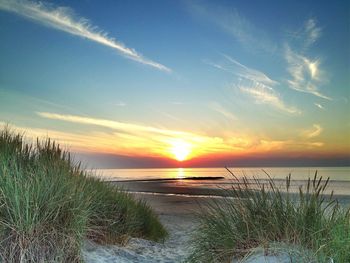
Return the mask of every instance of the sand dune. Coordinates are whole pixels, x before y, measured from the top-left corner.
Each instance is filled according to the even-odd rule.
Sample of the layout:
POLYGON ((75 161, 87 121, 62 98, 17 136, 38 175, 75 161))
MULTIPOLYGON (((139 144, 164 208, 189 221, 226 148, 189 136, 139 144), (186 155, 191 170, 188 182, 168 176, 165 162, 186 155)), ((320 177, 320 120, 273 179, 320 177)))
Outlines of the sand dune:
POLYGON ((141 239, 131 238, 125 246, 111 246, 113 245, 103 246, 87 241, 84 247, 83 254, 84 260, 88 263, 110 263, 114 262, 123 263, 139 262, 146 263, 152 263, 156 262, 165 263, 169 263, 182 262, 189 255, 189 242, 190 235, 193 231, 196 225, 193 221, 192 217, 186 215, 182 216, 176 215, 164 214, 159 217, 169 232, 169 238, 163 243, 159 243, 141 239))

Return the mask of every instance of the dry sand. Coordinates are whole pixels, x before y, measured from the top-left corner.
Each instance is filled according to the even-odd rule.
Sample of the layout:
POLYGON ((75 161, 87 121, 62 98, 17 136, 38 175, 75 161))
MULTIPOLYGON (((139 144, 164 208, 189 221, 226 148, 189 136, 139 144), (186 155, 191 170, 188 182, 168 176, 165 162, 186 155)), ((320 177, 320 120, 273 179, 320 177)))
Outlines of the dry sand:
MULTIPOLYGON (((169 238, 163 243, 158 243, 141 239, 131 238, 125 247, 111 245, 107 246, 98 245, 87 241, 83 250, 83 257, 87 263, 100 263, 104 262, 109 263, 113 262, 124 263, 138 262, 147 263, 159 262, 162 263, 174 263, 183 262, 189 254, 190 250, 190 239, 198 224, 196 221, 195 213, 199 211, 199 207, 212 198, 204 195, 208 193, 208 189, 197 189, 190 187, 191 183, 180 181, 154 181, 150 182, 145 181, 141 182, 127 182, 118 184, 131 191, 136 198, 141 198, 147 201, 158 214, 161 221, 167 229, 169 233, 169 238)), ((258 252, 241 262, 252 263, 265 263, 290 262, 288 255, 281 254, 265 256, 263 251, 258 252)), ((340 198, 346 206, 350 206, 350 196, 340 198)), ((236 263, 241 261, 233 259, 231 263, 236 263)))
MULTIPOLYGON (((163 243, 158 243, 141 239, 131 238, 125 247, 111 245, 107 246, 98 245, 87 241, 83 253, 86 263, 130 263, 134 262, 141 263, 181 263, 189 256, 191 244, 190 239, 196 228, 197 224, 194 214, 198 211, 198 206, 204 202, 203 198, 195 197, 190 197, 174 195, 166 195, 158 194, 154 195, 148 194, 136 194, 135 196, 146 200, 155 210, 158 214, 161 221, 167 229, 169 233, 169 238, 163 243)), ((291 262, 289 256, 285 254, 272 255, 266 256, 262 251, 255 253, 244 261, 246 263, 287 263, 291 262)), ((232 263, 244 262, 237 259, 232 259, 232 263)))
POLYGON ((115 262, 121 263, 138 262, 150 263, 153 262, 161 262, 165 263, 181 262, 185 260, 189 253, 190 243, 190 235, 194 232, 196 225, 195 219, 193 214, 197 206, 197 198, 193 198, 177 196, 170 196, 143 194, 136 194, 135 196, 146 200, 155 210, 158 214, 161 221, 167 229, 169 233, 169 238, 163 244, 136 238, 131 238, 125 247, 113 246, 101 246, 87 241, 83 253, 84 258, 87 263, 100 263, 104 262, 108 263, 115 262))

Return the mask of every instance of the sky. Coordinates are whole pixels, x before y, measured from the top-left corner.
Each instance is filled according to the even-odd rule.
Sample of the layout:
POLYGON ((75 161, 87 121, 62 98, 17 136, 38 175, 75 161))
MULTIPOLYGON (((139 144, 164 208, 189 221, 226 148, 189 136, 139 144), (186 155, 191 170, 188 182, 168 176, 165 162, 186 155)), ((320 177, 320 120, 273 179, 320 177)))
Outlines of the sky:
POLYGON ((350 165, 350 1, 266 1, 208 1, 204 0, 184 1, 120 1, 108 0, 56 1, 0 0, 0 125, 10 125, 11 129, 24 133, 28 140, 49 137, 59 142, 61 146, 73 152, 77 159, 97 168, 184 167, 197 166, 338 166, 350 165))

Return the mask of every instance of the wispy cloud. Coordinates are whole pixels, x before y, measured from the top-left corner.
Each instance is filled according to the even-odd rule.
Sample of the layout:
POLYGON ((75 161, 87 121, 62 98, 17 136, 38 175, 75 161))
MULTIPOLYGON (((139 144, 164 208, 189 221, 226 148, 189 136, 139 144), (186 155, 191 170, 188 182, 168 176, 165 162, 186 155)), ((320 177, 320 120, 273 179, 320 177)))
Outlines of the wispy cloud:
POLYGON ((110 120, 79 116, 45 112, 36 113, 41 117, 56 120, 70 122, 78 124, 99 126, 108 128, 113 131, 112 135, 109 133, 102 134, 95 132, 91 135, 81 136, 72 134, 61 134, 53 133, 54 135, 61 136, 69 142, 73 142, 81 148, 91 148, 93 143, 95 151, 104 147, 104 151, 112 152, 117 150, 130 153, 136 149, 140 150, 144 153, 154 153, 162 155, 169 154, 169 147, 173 144, 174 140, 182 140, 190 145, 195 156, 203 155, 211 153, 225 153, 253 151, 261 151, 265 150, 267 146, 261 143, 260 139, 237 133, 233 134, 227 138, 216 136, 210 136, 189 132, 165 129, 145 125, 119 122, 110 120), (88 141, 89 136, 92 136, 92 142, 87 142, 87 145, 84 145, 84 141, 88 141))
POLYGON ((318 124, 313 124, 312 128, 308 129, 302 131, 301 134, 302 136, 309 139, 312 138, 319 136, 323 130, 323 128, 318 124))
POLYGON ((320 109, 324 110, 325 109, 324 106, 318 103, 314 103, 314 105, 320 109))
POLYGON ((289 46, 286 45, 285 58, 288 64, 288 68, 287 69, 291 77, 291 78, 287 80, 289 87, 300 92, 308 93, 327 100, 332 100, 330 97, 323 94, 319 91, 318 86, 322 84, 325 80, 323 74, 324 74, 320 68, 320 60, 316 59, 312 60, 307 57, 303 55, 293 51, 289 46))
MULTIPOLYGON (((261 140, 260 143, 262 145, 267 149, 268 149, 273 152, 273 151, 277 152, 279 150, 287 151, 290 150, 292 154, 293 153, 299 152, 301 151, 305 153, 307 148, 308 151, 314 149, 318 150, 319 148, 324 146, 324 142, 315 142, 303 141, 290 139, 288 140, 261 140)), ((290 154, 289 157, 291 156, 290 154)))
POLYGON ((209 104, 209 107, 214 111, 218 113, 219 113, 226 118, 231 121, 235 121, 239 119, 230 111, 226 109, 220 104, 217 102, 213 102, 209 104))
POLYGON ((0 0, 0 9, 5 11, 12 12, 27 18, 38 22, 46 26, 54 28, 58 30, 87 39, 100 44, 114 49, 124 56, 128 58, 143 64, 148 65, 162 71, 171 72, 171 69, 161 64, 144 57, 133 49, 126 47, 125 45, 111 37, 110 38, 106 32, 100 30, 85 18, 75 16, 72 9, 65 7, 54 7, 51 5, 41 2, 37 2, 25 0, 0 0))
POLYGON ((163 155, 169 155, 169 148, 174 142, 174 140, 182 140, 191 145, 192 151, 195 156, 211 153, 221 152, 222 153, 229 152, 233 150, 242 151, 247 150, 242 147, 242 141, 246 141, 246 144, 252 146, 251 139, 246 136, 240 135, 236 135, 237 141, 228 141, 224 138, 214 136, 210 136, 189 132, 165 129, 152 126, 138 124, 119 122, 110 120, 87 117, 45 112, 37 112, 37 115, 43 118, 68 122, 79 124, 97 126, 108 128, 113 131, 113 135, 106 133, 102 135, 94 135, 94 141, 84 145, 78 136, 69 135, 63 136, 70 142, 74 142, 81 148, 91 148, 91 144, 94 143, 95 151, 104 148, 105 152, 107 147, 109 152, 117 151, 124 152, 135 152, 135 149, 142 150, 143 153, 163 155))
POLYGON ((179 123, 185 120, 182 118, 177 117, 169 113, 157 110, 155 110, 155 112, 164 116, 168 119, 175 121, 179 123))
POLYGON ((305 22, 301 33, 297 34, 299 42, 301 42, 301 48, 299 51, 293 50, 289 44, 285 44, 285 52, 284 56, 287 63, 287 70, 291 77, 287 81, 289 87, 300 92, 308 93, 327 100, 333 100, 330 97, 325 95, 319 91, 319 86, 323 85, 327 80, 325 76, 325 72, 321 68, 321 61, 319 58, 313 59, 310 58, 305 54, 311 46, 311 45, 317 41, 321 34, 322 30, 317 25, 315 19, 310 19, 305 22))
POLYGON ((124 107, 128 104, 124 103, 126 102, 120 101, 113 104, 116 106, 120 107, 124 107))
POLYGON ((274 80, 273 80, 264 73, 263 72, 249 67, 245 65, 244 65, 233 58, 227 55, 223 54, 224 57, 230 62, 233 67, 231 68, 231 72, 232 72, 238 76, 243 78, 262 83, 268 85, 274 85, 278 84, 278 82, 274 80))
POLYGON ((288 113, 293 114, 300 114, 301 112, 300 110, 294 107, 287 106, 281 98, 279 94, 272 88, 261 83, 252 81, 241 84, 243 83, 237 85, 237 86, 240 90, 241 91, 248 94, 254 98, 256 104, 266 104, 270 105, 275 108, 288 113))
POLYGON ((224 66, 220 64, 216 63, 213 62, 207 59, 203 59, 202 62, 208 65, 221 70, 225 71, 230 72, 230 70, 224 66))
POLYGON ((93 118, 74 115, 59 114, 55 113, 43 112, 36 112, 41 117, 49 119, 65 121, 75 123, 85 124, 92 125, 100 126, 113 129, 122 131, 135 132, 148 132, 166 135, 171 136, 181 136, 190 135, 185 132, 161 129, 155 127, 135 124, 120 122, 110 120, 93 118))
POLYGON ((304 31, 306 36, 305 41, 305 45, 308 46, 312 45, 317 39, 321 36, 322 30, 319 26, 317 26, 316 20, 312 18, 309 18, 305 23, 305 31, 304 31))
POLYGON ((266 52, 273 53, 277 50, 277 46, 267 37, 265 32, 264 32, 259 29, 254 25, 236 9, 229 8, 225 7, 221 7, 213 4, 209 4, 203 1, 193 1, 188 4, 190 12, 207 20, 215 24, 223 30, 235 38, 244 47, 254 52, 258 50, 262 50, 266 52))
MULTIPOLYGON (((192 148, 191 157, 208 156, 208 154, 219 153, 223 155, 248 154, 262 153, 266 154, 271 153, 301 152, 305 153, 305 148, 312 151, 324 145, 322 142, 313 142, 297 139, 274 140, 269 137, 258 137, 231 132, 222 137, 216 136, 209 136, 186 132, 182 132, 156 128, 150 130, 148 126, 136 125, 136 128, 125 123, 121 126, 124 130, 120 130, 120 124, 115 125, 114 121, 92 118, 82 121, 85 117, 70 115, 65 115, 50 113, 45 114, 41 113, 42 117, 51 119, 71 122, 84 125, 91 125, 87 132, 77 129, 71 131, 59 131, 52 129, 35 128, 11 125, 11 128, 17 132, 24 133, 28 139, 45 138, 49 137, 74 152, 84 152, 105 153, 125 155, 134 157, 141 156, 173 157, 170 149, 176 141, 182 140, 192 148), (104 131, 92 129, 95 124, 111 128, 111 130, 104 131)), ((0 120, 0 128, 6 124, 0 120)))
POLYGON ((302 49, 306 49, 308 48, 318 40, 322 34, 322 28, 317 25, 317 22, 315 18, 309 18, 309 19, 305 21, 301 27, 297 30, 292 32, 287 33, 291 38, 291 40, 299 42, 300 45, 302 49))
POLYGON ((237 60, 230 56, 225 54, 221 54, 225 58, 225 62, 215 63, 207 59, 203 60, 204 63, 211 66, 223 71, 228 72, 237 76, 240 78, 244 78, 245 79, 250 80, 272 86, 278 84, 279 84, 278 81, 272 79, 263 72, 256 69, 251 68, 241 63, 237 60))
POLYGON ((279 94, 275 91, 276 90, 272 87, 279 84, 279 82, 272 79, 263 72, 249 67, 241 63, 235 59, 227 55, 223 54, 223 55, 227 62, 218 64, 219 63, 211 63, 210 61, 206 60, 203 62, 221 70, 228 72, 237 76, 239 81, 232 85, 238 87, 240 91, 249 95, 255 99, 255 103, 260 104, 268 104, 277 109, 291 114, 299 114, 302 112, 294 107, 290 107, 286 105, 279 94))

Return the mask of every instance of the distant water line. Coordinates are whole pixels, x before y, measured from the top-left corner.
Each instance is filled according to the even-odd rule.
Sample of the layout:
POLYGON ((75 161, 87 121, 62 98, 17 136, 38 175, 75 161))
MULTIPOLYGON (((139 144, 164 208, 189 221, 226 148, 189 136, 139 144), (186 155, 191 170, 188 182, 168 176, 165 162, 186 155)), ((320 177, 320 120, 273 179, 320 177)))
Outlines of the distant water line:
MULTIPOLYGON (((104 180, 108 181, 153 180, 165 179, 166 182, 172 179, 180 179, 176 180, 179 187, 183 186, 197 188, 226 188, 235 183, 232 176, 225 168, 163 168, 161 169, 101 169, 95 170, 95 174, 104 180), (223 177, 223 180, 180 180, 188 177, 223 177)), ((350 195, 350 167, 257 167, 231 167, 230 169, 238 179, 246 175, 249 178, 258 178, 263 181, 267 179, 265 172, 273 179, 277 185, 283 186, 286 178, 290 173, 292 177, 292 187, 296 192, 300 185, 306 185, 308 177, 313 178, 316 171, 318 172, 318 175, 325 179, 330 177, 329 188, 329 192, 333 190, 336 194, 343 195, 350 195)))

